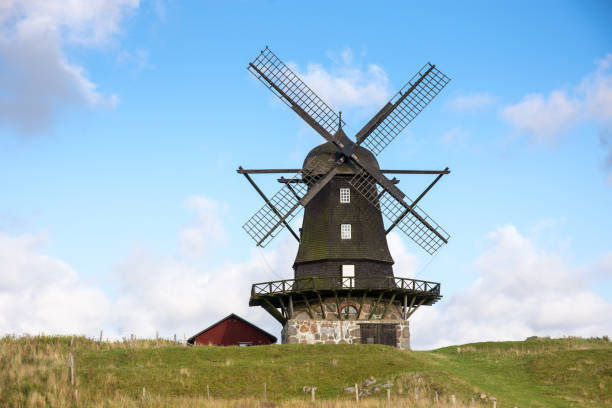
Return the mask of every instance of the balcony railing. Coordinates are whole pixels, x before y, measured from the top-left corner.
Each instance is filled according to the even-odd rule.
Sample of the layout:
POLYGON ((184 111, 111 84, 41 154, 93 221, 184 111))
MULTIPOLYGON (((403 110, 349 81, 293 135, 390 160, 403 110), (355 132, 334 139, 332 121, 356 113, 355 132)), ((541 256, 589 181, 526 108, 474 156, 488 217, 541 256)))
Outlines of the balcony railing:
POLYGON ((347 290, 379 290, 383 289, 394 290, 405 292, 420 293, 435 296, 440 296, 440 283, 404 278, 392 277, 308 277, 307 278, 291 279, 265 282, 253 284, 251 296, 256 296, 281 294, 304 291, 347 290))

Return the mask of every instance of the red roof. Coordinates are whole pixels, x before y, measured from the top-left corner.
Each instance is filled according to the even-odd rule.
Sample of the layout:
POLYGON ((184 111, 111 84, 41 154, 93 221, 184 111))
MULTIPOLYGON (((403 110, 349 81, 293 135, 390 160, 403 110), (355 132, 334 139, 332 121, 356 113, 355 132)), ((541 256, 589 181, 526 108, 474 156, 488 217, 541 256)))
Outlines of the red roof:
POLYGON ((274 344, 277 340, 277 338, 237 315, 233 313, 187 339, 187 343, 193 345, 201 344, 222 345, 241 345, 239 344, 253 345, 274 344))

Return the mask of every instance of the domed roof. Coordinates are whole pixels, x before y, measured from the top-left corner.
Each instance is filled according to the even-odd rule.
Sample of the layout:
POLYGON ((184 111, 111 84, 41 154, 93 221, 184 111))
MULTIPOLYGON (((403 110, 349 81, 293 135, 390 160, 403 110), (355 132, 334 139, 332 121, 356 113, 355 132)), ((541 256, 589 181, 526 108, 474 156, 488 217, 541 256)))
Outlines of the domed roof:
MULTIPOLYGON (((303 165, 303 170, 310 170, 314 172, 314 174, 325 174, 335 166, 338 149, 332 142, 327 142, 312 149, 305 158, 303 165)), ((368 164, 377 168, 379 168, 378 162, 373 154, 366 149, 360 146, 356 146, 354 152, 360 161, 366 165, 368 164)), ((339 167, 339 174, 354 174, 359 169, 353 164, 344 164, 339 167)))

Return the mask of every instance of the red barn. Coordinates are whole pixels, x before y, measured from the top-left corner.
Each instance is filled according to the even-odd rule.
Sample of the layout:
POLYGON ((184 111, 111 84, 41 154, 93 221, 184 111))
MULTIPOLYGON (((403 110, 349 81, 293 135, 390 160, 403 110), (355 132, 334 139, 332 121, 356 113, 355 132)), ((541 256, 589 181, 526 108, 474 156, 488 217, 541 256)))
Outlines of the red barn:
POLYGON ((215 345, 224 346, 237 345, 241 346, 266 345, 276 343, 277 338, 233 313, 223 319, 196 334, 188 339, 187 343, 191 345, 215 345))

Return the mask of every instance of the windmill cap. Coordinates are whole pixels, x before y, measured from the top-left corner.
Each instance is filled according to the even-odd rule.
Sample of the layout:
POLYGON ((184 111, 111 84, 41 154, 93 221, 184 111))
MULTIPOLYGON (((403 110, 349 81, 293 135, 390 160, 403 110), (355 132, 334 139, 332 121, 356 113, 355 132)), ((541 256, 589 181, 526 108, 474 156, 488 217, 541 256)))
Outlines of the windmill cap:
MULTIPOLYGON (((311 171, 315 174, 325 174, 336 165, 336 155, 339 150, 332 142, 326 142, 312 149, 305 158, 303 165, 304 171, 311 171)), ((365 165, 369 165, 379 169, 378 163, 374 155, 368 150, 360 146, 355 146, 355 153, 361 162, 365 165)), ((355 174, 357 170, 354 165, 350 164, 344 164, 339 167, 339 174, 355 174)))

